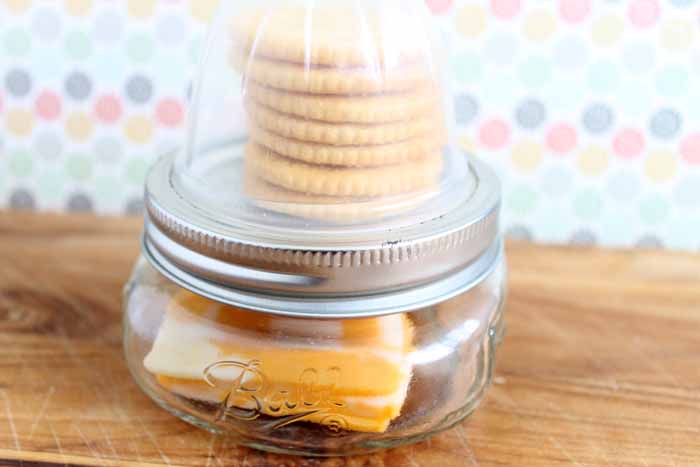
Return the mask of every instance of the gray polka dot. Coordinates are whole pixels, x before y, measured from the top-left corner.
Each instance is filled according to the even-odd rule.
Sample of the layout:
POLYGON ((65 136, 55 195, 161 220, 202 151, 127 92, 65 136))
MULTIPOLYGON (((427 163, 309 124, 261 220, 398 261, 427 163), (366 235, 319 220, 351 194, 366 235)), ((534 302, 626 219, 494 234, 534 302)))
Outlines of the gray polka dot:
POLYGON ((130 215, 142 215, 144 211, 144 204, 142 198, 138 197, 140 198, 135 198, 128 201, 125 207, 125 214, 130 215))
POLYGON ((10 196, 9 201, 9 205, 11 209, 21 210, 32 211, 36 209, 36 202, 32 193, 25 189, 21 188, 13 191, 10 196))
POLYGON ((163 17, 157 24, 157 35, 162 43, 169 46, 178 45, 185 39, 185 26, 181 15, 175 15, 171 14, 163 17))
POLYGON ((24 97, 30 92, 32 85, 32 81, 30 75, 25 70, 19 69, 12 69, 5 75, 5 86, 10 94, 16 97, 24 97))
POLYGON ((580 229, 573 234, 570 240, 570 244, 574 245, 583 246, 594 246, 597 242, 597 238, 594 232, 587 229, 580 229))
POLYGON ((34 138, 34 148, 37 154, 48 160, 54 160, 62 154, 63 150, 63 142, 61 136, 50 130, 43 130, 34 138))
POLYGON ((126 85, 126 93, 129 99, 134 102, 140 104, 148 102, 152 96, 153 90, 153 86, 151 82, 147 77, 140 75, 136 75, 129 79, 126 85))
POLYGON ((479 108, 477 101, 472 96, 465 94, 460 94, 455 97, 455 109, 456 119, 458 124, 467 124, 473 121, 478 114, 479 108))
POLYGON ((533 236, 530 230, 526 226, 520 225, 512 225, 506 232, 506 237, 511 240, 524 241, 533 241, 533 236))
POLYGON ((94 30, 93 37, 102 42, 117 42, 122 37, 125 26, 124 18, 122 14, 115 10, 105 10, 96 17, 94 21, 94 30))
POLYGON ((572 188, 572 170, 565 167, 555 166, 549 168, 543 172, 541 180, 541 188, 543 192, 550 196, 561 196, 567 193, 572 188))
POLYGON ((83 100, 90 96, 92 89, 92 83, 88 76, 81 72, 73 72, 67 77, 65 84, 65 90, 68 96, 76 100, 83 100))
POLYGON ((533 129, 538 127, 544 122, 546 115, 546 111, 544 106, 539 100, 529 99, 521 103, 516 110, 516 119, 520 126, 526 129, 533 129))
POLYGON ((681 115, 676 111, 672 109, 661 109, 653 115, 650 121, 650 130, 653 135, 661 139, 671 139, 678 133, 681 127, 681 115))
POLYGON ((663 241, 658 237, 654 235, 649 234, 642 236, 636 243, 637 248, 651 249, 656 249, 663 248, 663 241))
POLYGON ((38 38, 47 41, 51 41, 57 39, 61 31, 61 26, 60 15, 52 8, 44 7, 37 9, 32 18, 32 28, 38 38))
POLYGON ((505 33, 499 33, 489 38, 485 43, 483 56, 485 60, 498 65, 507 65, 513 63, 517 57, 519 41, 513 34, 505 33))
POLYGON ((623 202, 628 202, 634 200, 639 195, 640 189, 640 182, 638 176, 632 172, 621 171, 611 176, 608 181, 608 191, 613 199, 623 202))
POLYGON ((653 47, 647 42, 628 44, 623 50, 622 55, 622 61, 627 70, 634 73, 643 73, 649 71, 653 68, 655 60, 655 53, 653 47))
POLYGON ((603 104, 598 103, 590 106, 584 111, 583 118, 583 125, 589 132, 597 134, 598 133, 602 133, 609 129, 613 123, 613 112, 609 107, 603 104))
POLYGON ((675 186, 673 195, 678 206, 685 208, 700 208, 700 174, 685 175, 675 186))
POLYGON ((94 145, 94 151, 99 161, 109 164, 114 164, 121 160, 124 154, 122 143, 118 140, 113 138, 105 137, 96 141, 94 145))
POLYGON ((91 199, 86 195, 82 193, 77 193, 70 196, 67 205, 67 210, 70 212, 77 212, 82 213, 93 212, 93 203, 91 199))
POLYGON ((553 53, 554 62, 561 68, 571 70, 580 68, 586 64, 588 57, 588 49, 586 43, 579 38, 571 37, 559 41, 553 53))

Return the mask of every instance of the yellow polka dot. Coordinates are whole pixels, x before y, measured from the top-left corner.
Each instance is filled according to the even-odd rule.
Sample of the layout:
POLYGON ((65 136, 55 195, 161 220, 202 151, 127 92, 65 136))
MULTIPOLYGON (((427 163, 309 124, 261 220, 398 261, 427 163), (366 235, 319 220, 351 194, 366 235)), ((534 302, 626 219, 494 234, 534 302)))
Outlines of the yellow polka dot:
POLYGON ((32 2, 31 0, 2 0, 2 2, 9 11, 16 14, 21 13, 27 10, 31 6, 32 2))
POLYGON ((537 168, 543 160, 543 151, 541 146, 533 141, 524 140, 515 144, 512 151, 512 159, 515 167, 522 171, 529 172, 537 168))
POLYGON ((91 137, 93 130, 93 123, 89 116, 84 113, 78 112, 70 115, 66 120, 65 126, 66 132, 74 141, 83 142, 91 137))
POLYGON ((528 13, 524 20, 523 29, 525 36, 531 40, 536 41, 542 41, 551 37, 556 28, 556 20, 554 15, 551 11, 543 9, 536 9, 528 13))
POLYGON ((127 9, 129 17, 142 19, 147 18, 153 15, 155 7, 155 0, 129 0, 127 5, 127 9))
POLYGON ((469 38, 475 38, 486 29, 486 14, 481 6, 475 5, 466 5, 458 10, 456 17, 456 28, 461 34, 469 38))
POLYGON ((604 149, 596 145, 591 145, 583 150, 579 155, 578 160, 578 167, 581 172, 582 173, 589 176, 599 176, 608 168, 609 160, 609 155, 604 149))
POLYGON ((92 0, 66 0, 65 3, 66 10, 72 15, 77 16, 83 16, 87 15, 92 7, 92 0))
POLYGON ((462 135, 459 139, 459 145, 460 149, 467 153, 471 155, 475 155, 477 153, 476 148, 476 142, 470 136, 466 135, 462 135))
POLYGON ((27 136, 31 134, 34 124, 34 119, 33 115, 30 111, 23 109, 14 109, 8 111, 6 115, 6 127, 10 133, 16 136, 27 136))
POLYGON ((597 18, 592 25, 592 38, 595 45, 602 46, 608 46, 613 44, 621 38, 625 24, 621 17, 610 15, 597 18))
POLYGON ((675 176, 677 169, 677 156, 671 151, 661 149, 653 151, 648 155, 644 165, 644 172, 648 178, 655 182, 665 182, 670 180, 675 176))
POLYGON ((133 116, 127 120, 125 127, 125 133, 130 140, 136 143, 146 143, 151 140, 152 132, 152 122, 147 117, 141 116, 133 116))
POLYGON ((694 30, 693 23, 683 20, 675 20, 667 22, 663 25, 660 32, 661 36, 661 42, 664 48, 668 50, 685 50, 689 48, 693 42, 694 30))
POLYGON ((191 13, 193 17, 199 20, 204 22, 208 22, 212 19, 217 8, 219 4, 219 0, 191 0, 191 13))

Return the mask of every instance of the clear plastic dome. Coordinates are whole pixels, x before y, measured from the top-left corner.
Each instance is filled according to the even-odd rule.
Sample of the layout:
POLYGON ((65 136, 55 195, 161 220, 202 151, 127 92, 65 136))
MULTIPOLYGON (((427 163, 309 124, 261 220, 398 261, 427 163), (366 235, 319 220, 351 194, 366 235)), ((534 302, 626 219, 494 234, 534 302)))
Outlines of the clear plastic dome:
POLYGON ((188 142, 176 161, 172 184, 181 196, 219 222, 230 225, 324 234, 342 231, 345 235, 415 225, 445 214, 471 197, 475 184, 466 156, 456 147, 451 101, 443 66, 446 53, 432 27, 430 14, 422 0, 258 0, 245 2, 223 2, 211 30, 193 95, 188 142))

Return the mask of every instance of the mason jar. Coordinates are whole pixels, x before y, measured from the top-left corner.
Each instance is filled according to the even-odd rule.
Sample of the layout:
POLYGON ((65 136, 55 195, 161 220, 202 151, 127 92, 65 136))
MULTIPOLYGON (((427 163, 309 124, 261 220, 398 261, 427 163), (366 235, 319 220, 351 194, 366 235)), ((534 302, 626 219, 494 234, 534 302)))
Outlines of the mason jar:
POLYGON ((129 368, 140 387, 160 406, 185 421, 253 447, 276 452, 322 456, 356 454, 418 441, 460 422, 476 408, 490 383, 496 348, 503 337, 506 266, 499 227, 501 192, 497 177, 488 166, 460 150, 439 43, 422 0, 263 0, 256 2, 223 2, 210 32, 207 51, 194 86, 185 146, 158 159, 147 176, 142 254, 124 291, 124 349, 129 368))

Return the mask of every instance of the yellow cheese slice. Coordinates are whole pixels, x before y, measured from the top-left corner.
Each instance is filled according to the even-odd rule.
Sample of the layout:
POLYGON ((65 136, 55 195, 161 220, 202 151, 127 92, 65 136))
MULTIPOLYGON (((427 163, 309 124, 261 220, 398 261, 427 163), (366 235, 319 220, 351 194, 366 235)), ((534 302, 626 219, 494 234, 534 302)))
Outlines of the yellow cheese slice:
POLYGON ((247 311, 214 302, 186 291, 176 296, 166 313, 151 350, 144 360, 144 365, 166 389, 186 397, 220 404, 227 416, 247 417, 262 414, 278 417, 280 425, 302 420, 350 430, 383 432, 401 411, 411 376, 411 365, 405 356, 412 350, 413 327, 406 315, 399 314, 382 317, 339 321, 280 317, 247 311))

